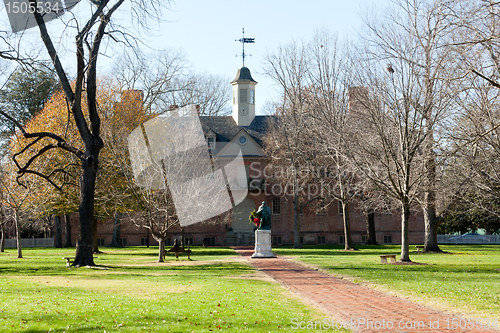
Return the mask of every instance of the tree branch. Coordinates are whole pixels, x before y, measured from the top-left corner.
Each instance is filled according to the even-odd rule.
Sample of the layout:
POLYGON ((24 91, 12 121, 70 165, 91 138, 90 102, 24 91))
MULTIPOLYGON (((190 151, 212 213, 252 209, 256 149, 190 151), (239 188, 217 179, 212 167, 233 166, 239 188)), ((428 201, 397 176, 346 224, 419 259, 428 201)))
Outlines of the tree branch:
POLYGON ((486 80, 487 81, 493 86, 497 88, 500 88, 500 84, 493 80, 487 77, 481 73, 477 71, 474 69, 472 69, 471 72, 486 80))

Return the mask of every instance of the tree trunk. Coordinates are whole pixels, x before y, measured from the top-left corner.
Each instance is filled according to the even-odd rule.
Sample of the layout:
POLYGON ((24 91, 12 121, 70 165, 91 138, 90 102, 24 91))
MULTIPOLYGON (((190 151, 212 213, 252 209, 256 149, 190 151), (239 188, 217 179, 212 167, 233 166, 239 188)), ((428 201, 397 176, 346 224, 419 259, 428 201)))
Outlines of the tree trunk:
POLYGON ((410 211, 410 207, 408 198, 404 198, 402 205, 402 235, 401 256, 400 261, 405 262, 411 262, 409 255, 409 225, 410 211))
POLYGON ((434 160, 431 161, 427 161, 427 176, 428 188, 425 193, 424 196, 423 210, 425 227, 424 242, 424 252, 443 252, 439 247, 437 239, 437 230, 439 226, 439 221, 436 216, 435 197, 435 192, 431 183, 435 182, 435 168, 430 164, 434 164, 434 160))
POLYGON ((437 232, 440 222, 437 218, 436 209, 436 154, 434 150, 435 143, 434 134, 434 120, 432 119, 433 91, 434 82, 431 78, 431 58, 430 51, 428 48, 425 53, 427 65, 425 69, 424 79, 424 83, 426 90, 425 105, 424 109, 425 129, 426 135, 424 144, 425 164, 425 188, 423 204, 424 221, 425 225, 424 246, 424 252, 442 252, 438 245, 437 238, 437 232))
POLYGON ((301 245, 300 238, 300 217, 298 205, 299 205, 298 199, 299 200, 298 194, 294 194, 293 204, 294 212, 294 244, 293 248, 294 248, 298 249, 302 247, 301 245))
POLYGON ((378 245, 378 243, 376 240, 375 217, 374 211, 370 210, 366 215, 367 236, 366 246, 367 245, 378 245))
POLYGON ((96 154, 89 154, 87 159, 84 163, 82 177, 81 175, 80 190, 79 219, 75 260, 72 266, 95 266, 93 259, 93 241, 94 207, 94 200, 97 166, 97 162, 98 150, 96 154))
POLYGON ((347 202, 343 201, 342 202, 343 216, 344 228, 345 250, 353 250, 354 248, 351 235, 350 223, 349 212, 349 205, 347 202))
POLYGON ((437 232, 439 225, 439 223, 436 217, 435 209, 424 209, 425 234, 424 237, 424 252, 443 252, 439 247, 437 239, 437 232))
POLYGON ((103 253, 99 250, 98 245, 98 222, 97 218, 94 217, 93 221, 92 232, 92 241, 93 253, 103 253))
POLYGON ((0 248, 0 252, 4 252, 5 246, 5 224, 3 221, 1 224, 1 233, 0 248))
POLYGON ((184 250, 185 245, 184 242, 184 227, 181 227, 181 245, 184 250))
POLYGON ((121 216, 117 213, 115 213, 114 218, 113 234, 112 238, 111 247, 118 247, 118 248, 122 247, 120 240, 121 236, 121 223, 119 217, 121 216))
POLYGON ((23 258, 22 255, 21 239, 21 235, 19 223, 19 215, 17 209, 14 209, 15 221, 16 234, 17 246, 17 258, 23 258))
POLYGON ((484 226, 485 230, 485 235, 492 235, 490 223, 489 222, 485 222, 484 226))
POLYGON ((161 239, 159 242, 159 251, 158 262, 164 262, 165 248, 165 239, 161 239))
POLYGON ((65 242, 64 247, 72 247, 71 236, 71 226, 70 215, 68 214, 64 216, 65 224, 65 242))
POLYGON ((62 248, 62 232, 60 216, 55 216, 55 248, 62 248))

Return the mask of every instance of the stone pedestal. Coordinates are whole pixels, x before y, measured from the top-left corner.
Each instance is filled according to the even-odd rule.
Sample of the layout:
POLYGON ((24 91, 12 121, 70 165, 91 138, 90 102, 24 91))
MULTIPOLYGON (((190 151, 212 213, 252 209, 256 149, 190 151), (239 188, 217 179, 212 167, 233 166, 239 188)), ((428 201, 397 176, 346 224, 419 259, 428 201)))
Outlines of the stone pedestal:
POLYGON ((272 252, 271 243, 271 230, 255 230, 255 252, 252 256, 252 258, 277 258, 272 252))

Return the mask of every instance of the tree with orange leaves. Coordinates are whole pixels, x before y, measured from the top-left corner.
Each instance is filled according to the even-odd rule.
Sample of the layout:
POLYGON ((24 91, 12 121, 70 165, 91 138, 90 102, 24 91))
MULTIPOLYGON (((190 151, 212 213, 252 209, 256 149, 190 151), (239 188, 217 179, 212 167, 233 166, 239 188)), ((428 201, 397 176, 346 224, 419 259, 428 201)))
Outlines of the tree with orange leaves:
MULTIPOLYGON (((99 157, 104 144, 101 129, 101 120, 98 109, 97 92, 97 75, 98 61, 102 52, 101 45, 107 41, 136 45, 139 38, 125 32, 127 28, 120 29, 117 25, 111 24, 117 11, 125 4, 127 0, 107 0, 93 1, 82 5, 78 14, 67 21, 63 29, 49 32, 43 14, 35 10, 40 0, 30 0, 29 4, 35 29, 39 31, 41 39, 60 82, 66 104, 67 113, 74 123, 78 134, 74 143, 69 143, 62 137, 43 126, 36 132, 31 132, 25 129, 18 119, 0 109, 0 115, 12 123, 29 142, 14 156, 19 180, 25 176, 34 175, 44 179, 57 188, 64 184, 56 183, 57 179, 65 179, 70 172, 60 168, 39 170, 35 168, 38 159, 43 159, 45 155, 57 149, 71 155, 63 164, 76 159, 80 176, 78 184, 79 192, 79 223, 74 266, 94 266, 92 239, 96 180, 99 168, 99 157), (73 33, 75 50, 75 84, 71 85, 66 69, 63 65, 57 45, 53 42, 60 37, 53 35, 61 31, 65 36, 73 33), (44 146, 35 150, 35 146, 39 147, 43 140, 44 146), (87 114, 83 112, 86 104, 87 114), (22 159, 26 163, 19 163, 22 159)), ((131 24, 141 26, 146 29, 151 25, 151 19, 158 20, 162 17, 161 10, 167 6, 170 1, 156 0, 130 0, 131 24)), ((25 33, 12 35, 12 39, 2 39, 3 43, 0 47, 0 54, 2 58, 25 64, 32 65, 36 60, 27 58, 33 49, 33 39, 24 39, 25 33)))
MULTIPOLYGON (((121 95, 116 83, 108 79, 99 80, 99 87, 97 96, 99 115, 102 120, 102 136, 109 144, 103 147, 100 153, 100 169, 95 189, 93 238, 93 251, 97 251, 97 217, 106 218, 115 214, 137 209, 138 207, 123 167, 128 164, 128 157, 126 148, 126 137, 129 132, 145 120, 146 115, 141 103, 141 95, 137 92, 125 92, 121 95)), ((39 188, 34 193, 34 201, 41 205, 38 215, 65 215, 78 211, 78 180, 81 174, 77 158, 69 157, 60 150, 49 150, 42 156, 32 161, 25 158, 49 145, 48 139, 44 138, 33 144, 23 137, 18 135, 12 142, 11 149, 17 162, 21 165, 31 163, 31 167, 48 175, 51 169, 53 173, 48 180, 53 186, 39 184, 39 188), (29 151, 22 151, 23 146, 29 146, 29 151), (43 196, 37 196, 36 193, 43 193, 43 196), (22 154, 14 153, 17 151, 25 152, 22 154)), ((28 121, 23 130, 29 132, 39 131, 42 127, 56 134, 68 143, 73 144, 78 148, 78 131, 74 120, 68 114, 65 98, 62 92, 56 92, 46 105, 42 111, 28 121)), ((84 103, 83 108, 85 117, 88 112, 84 103)))

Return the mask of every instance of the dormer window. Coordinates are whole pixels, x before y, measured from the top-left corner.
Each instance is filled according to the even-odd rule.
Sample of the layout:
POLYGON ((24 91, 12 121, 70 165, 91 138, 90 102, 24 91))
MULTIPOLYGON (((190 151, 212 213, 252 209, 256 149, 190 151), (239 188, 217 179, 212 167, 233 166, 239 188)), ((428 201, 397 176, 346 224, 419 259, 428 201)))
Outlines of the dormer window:
POLYGON ((208 137, 207 140, 208 145, 209 149, 215 149, 216 140, 215 139, 217 138, 213 137, 208 137))

